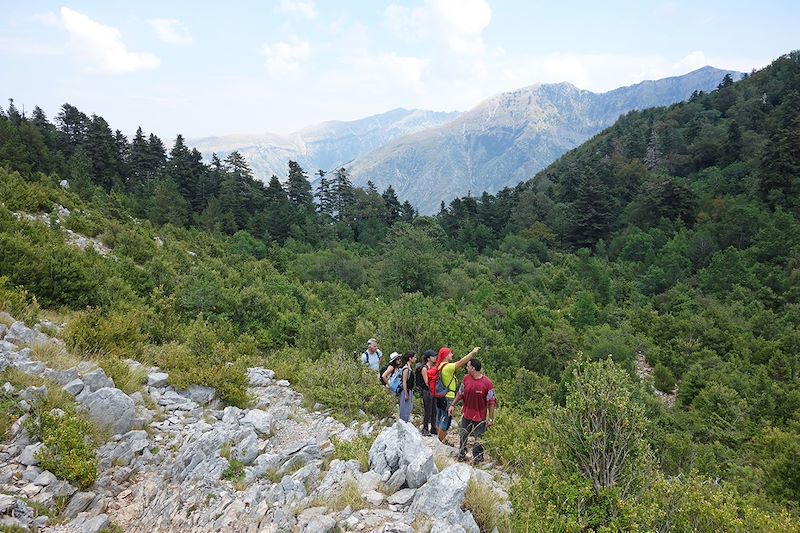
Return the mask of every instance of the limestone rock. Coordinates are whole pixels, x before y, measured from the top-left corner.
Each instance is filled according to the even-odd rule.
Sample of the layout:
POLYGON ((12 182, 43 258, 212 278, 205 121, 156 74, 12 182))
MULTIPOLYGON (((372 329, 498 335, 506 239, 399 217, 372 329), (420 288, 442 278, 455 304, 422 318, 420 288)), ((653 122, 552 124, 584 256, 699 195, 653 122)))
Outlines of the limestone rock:
POLYGON ((78 492, 73 495, 63 513, 66 518, 74 518, 81 512, 88 508, 90 504, 94 501, 96 494, 93 492, 78 492))
POLYGON ((114 382, 105 373, 101 367, 94 370, 83 374, 82 379, 86 387, 91 394, 105 388, 114 388, 114 382))
POLYGON ((28 327, 23 323, 19 321, 15 321, 10 327, 6 333, 4 339, 8 342, 18 345, 24 344, 31 345, 39 343, 44 343, 48 342, 49 338, 47 335, 28 327))
POLYGON ((148 374, 147 379, 147 385, 151 387, 166 387, 168 382, 168 374, 163 372, 154 372, 148 374))
POLYGON ((392 475, 399 470, 405 470, 406 484, 411 488, 417 488, 423 485, 437 470, 433 460, 433 452, 425 446, 417 429, 411 424, 398 420, 394 425, 384 430, 376 439, 369 451, 369 458, 370 468, 388 479, 392 475))
POLYGON ((39 461, 36 457, 36 455, 43 446, 43 443, 37 443, 26 446, 18 459, 21 464, 28 466, 38 465, 39 461))
POLYGON ((260 409, 250 409, 240 423, 242 424, 252 426, 259 434, 266 435, 270 434, 272 430, 273 419, 272 416, 260 409))
POLYGON ((89 395, 83 401, 87 414, 93 421, 117 434, 125 433, 132 429, 135 410, 133 401, 121 391, 115 388, 103 387, 89 395))
POLYGON ((63 386, 63 389, 69 394, 74 397, 75 397, 82 392, 85 386, 84 382, 80 379, 76 378, 63 386))
POLYGON ((410 508, 411 513, 419 514, 426 514, 434 520, 434 528, 438 527, 437 522, 443 527, 448 527, 447 531, 456 531, 458 527, 469 533, 479 533, 479 529, 471 513, 462 511, 461 507, 471 474, 471 469, 467 464, 459 463, 450 466, 432 477, 416 493, 410 508))

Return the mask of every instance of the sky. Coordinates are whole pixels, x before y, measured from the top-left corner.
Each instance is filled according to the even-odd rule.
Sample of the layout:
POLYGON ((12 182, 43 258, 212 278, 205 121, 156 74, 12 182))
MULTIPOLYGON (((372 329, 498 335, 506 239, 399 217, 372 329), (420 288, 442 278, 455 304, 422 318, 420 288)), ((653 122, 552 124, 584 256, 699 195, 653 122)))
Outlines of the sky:
POLYGON ((38 104, 52 120, 63 103, 70 103, 89 115, 98 114, 129 137, 138 126, 167 140, 180 133, 189 138, 242 133, 288 133, 326 120, 353 120, 399 107, 449 111, 470 109, 489 96, 534 84, 566 81, 598 93, 645 80, 680 75, 706 65, 749 72, 767 65, 775 58, 800 47, 800 1, 625 1, 417 0, 408 2, 375 0, 153 1, 119 2, 30 0, 4 3, 0 23, 0 98, 13 98, 18 109, 29 111, 38 104))

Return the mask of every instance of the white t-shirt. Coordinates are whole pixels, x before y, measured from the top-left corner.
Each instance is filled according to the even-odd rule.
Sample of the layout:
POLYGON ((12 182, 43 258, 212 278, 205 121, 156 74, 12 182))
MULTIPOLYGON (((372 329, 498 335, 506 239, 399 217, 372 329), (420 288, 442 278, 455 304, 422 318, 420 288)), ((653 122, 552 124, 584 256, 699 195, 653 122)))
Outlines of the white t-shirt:
POLYGON ((382 357, 382 353, 379 349, 372 353, 367 350, 363 352, 361 356, 361 360, 362 364, 368 365, 371 370, 377 371, 381 370, 379 368, 380 361, 382 357))

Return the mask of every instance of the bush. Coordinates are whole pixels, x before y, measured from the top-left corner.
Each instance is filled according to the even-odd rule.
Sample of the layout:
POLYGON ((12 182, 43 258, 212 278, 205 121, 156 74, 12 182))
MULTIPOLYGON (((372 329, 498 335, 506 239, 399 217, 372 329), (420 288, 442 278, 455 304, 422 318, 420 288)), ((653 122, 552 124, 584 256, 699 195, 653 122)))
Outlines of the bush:
POLYGON ((54 409, 49 400, 39 400, 33 405, 32 416, 25 422, 25 428, 31 436, 42 441, 44 445, 37 455, 41 467, 53 473, 56 477, 78 484, 80 488, 85 489, 93 485, 97 477, 98 462, 89 438, 93 431, 91 423, 77 415, 73 404, 61 405, 61 412, 54 409))
POLYGON ((79 313, 69 321, 65 334, 65 340, 69 348, 89 354, 103 356, 110 356, 122 359, 128 358, 137 359, 140 355, 145 338, 141 331, 140 318, 137 311, 119 312, 112 312, 106 315, 99 308, 88 308, 84 311, 79 313))
MULTIPOLYGON (((154 347, 149 350, 149 359, 170 375, 170 383, 174 388, 185 389, 194 384, 202 385, 214 388, 219 399, 231 405, 243 408, 248 406, 251 400, 247 393, 248 380, 246 374, 247 363, 245 359, 240 360, 234 359, 218 362, 202 355, 196 354, 186 345, 175 343, 171 343, 160 347, 154 347)), ((231 348, 224 345, 220 345, 211 349, 217 353, 221 351, 231 352, 231 348)))
POLYGON ((0 276, 0 310, 8 313, 17 319, 32 325, 38 319, 39 307, 35 297, 30 295, 24 288, 12 286, 8 277, 0 276))
POLYGON ((374 372, 354 361, 352 357, 345 354, 331 354, 313 363, 309 363, 301 369, 296 381, 297 388, 303 393, 309 402, 318 402, 333 410, 340 419, 348 421, 358 417, 360 411, 373 418, 383 418, 389 416, 395 411, 396 399, 387 393, 374 372))
POLYGON ((667 393, 671 393, 674 391, 676 383, 675 378, 671 370, 659 362, 655 367, 653 376, 654 380, 654 386, 660 391, 667 393))
POLYGON ((334 453, 326 459, 325 467, 327 468, 331 461, 337 459, 343 461, 356 460, 359 462, 362 472, 368 471, 369 465, 369 451, 375 439, 368 435, 360 435, 349 441, 345 441, 341 440, 336 437, 331 438, 334 446, 334 453))
POLYGON ((632 382, 627 373, 609 358, 603 361, 589 362, 580 358, 572 371, 572 380, 566 382, 567 394, 565 407, 556 407, 550 412, 557 442, 559 460, 567 472, 577 473, 590 481, 596 491, 618 487, 622 487, 622 497, 639 488, 640 482, 645 480, 651 467, 649 447, 643 438, 647 422, 643 407, 632 399, 632 382))

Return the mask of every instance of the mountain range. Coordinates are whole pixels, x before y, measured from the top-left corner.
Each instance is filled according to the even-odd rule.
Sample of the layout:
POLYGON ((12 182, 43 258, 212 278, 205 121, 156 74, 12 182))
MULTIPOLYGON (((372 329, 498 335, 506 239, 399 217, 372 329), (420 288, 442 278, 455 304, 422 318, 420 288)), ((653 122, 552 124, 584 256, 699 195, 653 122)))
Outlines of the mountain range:
POLYGON ((423 214, 434 213, 443 201, 470 194, 492 193, 530 178, 538 171, 613 123, 619 116, 632 110, 669 105, 687 99, 695 91, 714 90, 727 73, 737 80, 742 73, 707 66, 681 76, 647 81, 602 93, 579 89, 570 83, 538 84, 492 96, 465 113, 399 109, 351 122, 334 121, 312 126, 286 136, 267 134, 253 136, 237 135, 201 139, 189 142, 209 157, 212 151, 223 157, 235 149, 248 161, 256 178, 267 181, 271 175, 286 176, 288 160, 295 160, 312 175, 318 169, 331 170, 343 165, 350 171, 354 185, 363 186, 370 180, 381 190, 392 185, 401 201, 408 200, 423 214))
POLYGON ((243 155, 257 179, 267 182, 273 174, 284 180, 287 174, 289 160, 296 161, 311 174, 320 169, 329 171, 349 163, 359 156, 381 147, 395 138, 438 126, 458 116, 460 112, 439 112, 398 108, 379 114, 353 121, 328 121, 285 135, 267 133, 255 135, 231 135, 190 140, 189 144, 198 149, 208 158, 214 153, 223 158, 234 150, 243 155))

